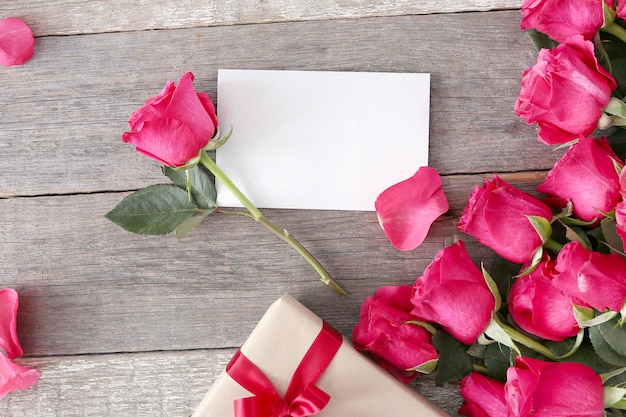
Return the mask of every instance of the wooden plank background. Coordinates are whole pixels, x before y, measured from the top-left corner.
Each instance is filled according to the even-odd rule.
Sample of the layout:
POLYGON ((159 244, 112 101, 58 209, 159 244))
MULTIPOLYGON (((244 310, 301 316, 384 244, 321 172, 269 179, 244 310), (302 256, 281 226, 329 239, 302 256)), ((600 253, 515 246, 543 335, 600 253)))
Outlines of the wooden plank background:
MULTIPOLYGON (((273 0, 227 2, 110 0, 105 2, 4 0, 0 6, 0 18, 17 15, 31 25, 37 38, 34 58, 22 67, 0 68, 0 179, 0 275, 3 287, 14 287, 20 292, 19 333, 26 356, 17 362, 41 370, 39 385, 27 391, 12 393, 0 402, 0 416, 186 416, 192 413, 208 387, 272 301, 288 292, 348 336, 357 320, 360 302, 380 286, 412 283, 439 249, 462 237, 475 261, 489 263, 492 253, 454 229, 471 188, 495 172, 530 192, 560 155, 535 141, 535 130, 516 117, 513 110, 522 70, 534 62, 536 54, 529 40, 519 31, 520 1, 475 0, 468 2, 323 0, 318 2, 273 0), (265 210, 268 217, 294 234, 352 295, 341 299, 321 284, 306 262, 258 224, 240 217, 212 216, 186 238, 136 236, 121 230, 102 217, 128 192, 162 180, 159 167, 120 141, 130 113, 161 89, 168 78, 176 80, 186 71, 195 72, 197 88, 215 97, 218 68, 409 72, 431 72, 430 164, 441 173, 451 208, 418 250, 402 253, 390 247, 372 212, 265 210)), ((455 387, 435 388, 431 377, 422 377, 415 388, 454 416, 461 402, 455 387)))

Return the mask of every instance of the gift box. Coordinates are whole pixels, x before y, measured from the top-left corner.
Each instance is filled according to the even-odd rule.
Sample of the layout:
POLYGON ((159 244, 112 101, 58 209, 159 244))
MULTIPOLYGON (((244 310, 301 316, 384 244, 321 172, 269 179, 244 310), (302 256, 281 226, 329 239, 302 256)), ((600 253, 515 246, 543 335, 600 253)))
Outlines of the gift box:
POLYGON ((192 417, 302 416, 335 417, 367 417, 398 416, 443 417, 448 415, 430 403, 414 390, 400 382, 388 372, 353 347, 350 341, 289 295, 285 295, 272 304, 226 368, 210 388, 192 417))

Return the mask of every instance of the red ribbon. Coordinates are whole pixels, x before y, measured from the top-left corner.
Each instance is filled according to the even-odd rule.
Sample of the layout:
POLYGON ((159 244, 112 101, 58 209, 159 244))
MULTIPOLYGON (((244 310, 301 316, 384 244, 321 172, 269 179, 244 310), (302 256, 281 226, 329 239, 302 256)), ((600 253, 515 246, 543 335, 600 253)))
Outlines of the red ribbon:
POLYGON ((323 327, 301 361, 293 375, 283 399, 280 396, 274 386, 260 369, 239 351, 232 358, 226 369, 229 376, 239 384, 254 395, 253 397, 241 398, 234 401, 235 417, 305 417, 312 416, 320 412, 330 400, 330 396, 319 388, 315 384, 327 367, 342 344, 342 335, 323 321, 323 327))

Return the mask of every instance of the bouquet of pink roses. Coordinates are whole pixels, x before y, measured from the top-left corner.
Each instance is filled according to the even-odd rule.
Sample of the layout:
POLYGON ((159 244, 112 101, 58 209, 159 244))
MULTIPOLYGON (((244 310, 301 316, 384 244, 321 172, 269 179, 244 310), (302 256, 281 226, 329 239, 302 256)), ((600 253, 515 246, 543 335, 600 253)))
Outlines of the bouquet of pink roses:
MULTIPOLYGON (((458 413, 468 416, 621 416, 626 408, 626 260, 626 171, 623 166, 626 147, 626 103, 626 1, 572 0, 526 0, 522 7, 521 30, 526 30, 539 50, 537 63, 523 72, 520 93, 514 108, 519 116, 538 127, 538 141, 568 148, 532 195, 519 190, 496 175, 474 189, 456 227, 496 253, 490 272, 473 264, 461 240, 441 250, 412 285, 383 287, 362 303, 360 319, 352 332, 355 344, 408 384, 419 372, 435 374, 435 383, 459 382, 464 403, 458 413)), ((412 178, 391 187, 380 195, 375 207, 381 224, 391 243, 400 250, 413 250, 423 241, 433 221, 449 208, 437 172, 424 166, 412 178)))

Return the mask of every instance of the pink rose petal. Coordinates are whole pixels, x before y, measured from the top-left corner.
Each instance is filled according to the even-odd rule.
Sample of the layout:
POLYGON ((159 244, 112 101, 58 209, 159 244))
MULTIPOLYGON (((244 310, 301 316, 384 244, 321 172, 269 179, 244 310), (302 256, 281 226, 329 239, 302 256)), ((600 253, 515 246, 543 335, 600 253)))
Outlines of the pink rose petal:
POLYGON ((21 356, 23 352, 18 340, 16 327, 17 327, 18 293, 13 289, 10 288, 0 289, 0 345, 11 359, 21 356))
POLYGON ((0 21, 0 65, 7 66, 21 65, 28 61, 34 54, 34 38, 31 30, 25 22, 18 18, 14 17, 10 17, 0 21))
POLYGON ((376 212, 380 223, 392 245, 398 249, 404 251, 412 250, 418 247, 424 240, 433 222, 450 208, 441 186, 441 179, 437 171, 429 167, 421 167, 413 177, 392 186, 381 193, 375 203, 376 212))
POLYGON ((4 355, 0 354, 0 399, 2 398, 12 391, 20 389, 26 389, 35 384, 39 380, 40 374, 39 372, 33 369, 29 369, 16 364, 4 355))

